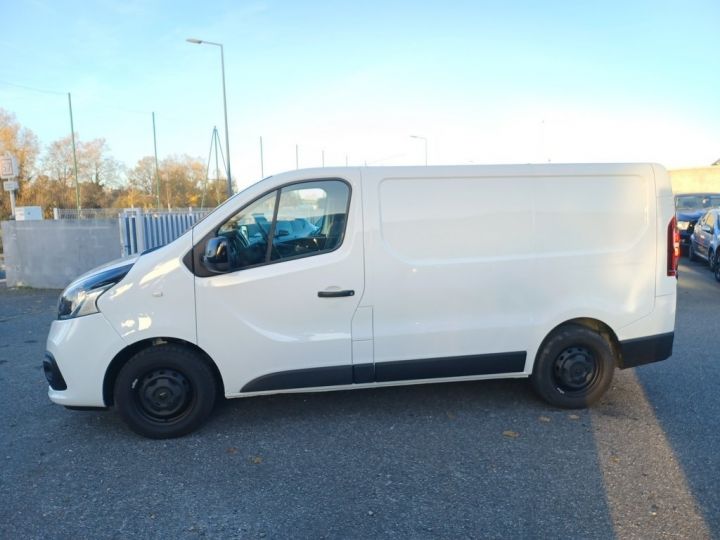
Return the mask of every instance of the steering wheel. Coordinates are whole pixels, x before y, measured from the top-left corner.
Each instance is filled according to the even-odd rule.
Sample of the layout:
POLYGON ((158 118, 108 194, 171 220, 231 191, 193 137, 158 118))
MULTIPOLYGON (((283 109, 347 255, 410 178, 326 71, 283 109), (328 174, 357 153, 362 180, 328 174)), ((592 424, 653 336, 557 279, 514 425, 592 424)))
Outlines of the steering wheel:
POLYGON ((238 269, 243 266, 241 254, 244 249, 248 247, 247 241, 239 231, 236 231, 227 236, 228 263, 231 271, 238 269))
POLYGON ((268 232, 264 228, 260 222, 257 217, 253 216, 253 218, 262 236, 266 243, 271 245, 271 250, 275 252, 278 257, 281 257, 276 247, 269 237, 268 232))

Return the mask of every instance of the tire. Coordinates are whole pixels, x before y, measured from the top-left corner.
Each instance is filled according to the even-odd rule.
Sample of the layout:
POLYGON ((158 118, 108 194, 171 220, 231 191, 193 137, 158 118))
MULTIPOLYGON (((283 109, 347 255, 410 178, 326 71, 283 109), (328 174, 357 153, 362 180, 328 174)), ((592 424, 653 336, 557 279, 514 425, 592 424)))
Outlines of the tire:
POLYGON ((212 411, 217 395, 217 385, 211 368, 198 354, 188 348, 172 343, 144 349, 131 358, 121 370, 115 382, 114 391, 115 405, 121 417, 133 431, 148 438, 159 439, 179 437, 194 431, 205 421, 212 411))
POLYGON ((714 272, 716 267, 718 263, 717 256, 713 251, 710 251, 708 255, 708 265, 711 271, 714 272))
POLYGON ((598 401, 607 390, 611 383, 616 362, 614 351, 610 343, 596 331, 577 324, 568 324, 558 329, 547 338, 537 356, 531 379, 534 389, 546 402, 559 407, 573 409, 586 407, 598 401))
POLYGON ((698 258, 696 254, 695 255, 695 250, 692 241, 691 241, 689 246, 688 249, 688 257, 691 262, 697 262, 698 258))
POLYGON ((714 274, 715 278, 719 283, 720 281, 720 264, 716 264, 714 271, 714 274))

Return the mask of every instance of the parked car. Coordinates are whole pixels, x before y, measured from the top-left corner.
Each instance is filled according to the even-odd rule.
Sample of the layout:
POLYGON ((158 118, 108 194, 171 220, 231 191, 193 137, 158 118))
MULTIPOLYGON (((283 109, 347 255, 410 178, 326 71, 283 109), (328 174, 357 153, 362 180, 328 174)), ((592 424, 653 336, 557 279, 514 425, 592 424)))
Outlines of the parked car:
POLYGON ((198 427, 209 416, 217 397, 238 398, 278 393, 353 389, 499 378, 529 378, 537 393, 554 407, 581 408, 598 401, 610 386, 615 368, 628 368, 669 358, 673 347, 679 248, 671 187, 666 170, 653 164, 324 168, 293 171, 267 178, 233 197, 175 241, 154 251, 90 272, 69 285, 62 295, 48 338, 44 366, 52 402, 71 407, 115 407, 133 431, 154 438, 178 437, 198 427))
POLYGON ((690 193, 686 194, 675 194, 676 221, 680 236, 681 249, 685 251, 689 254, 690 242, 690 238, 694 230, 695 225, 707 210, 714 207, 720 207, 720 193, 690 193))
POLYGON ((717 246, 720 242, 720 210, 714 209, 707 212, 699 219, 694 228, 691 237, 691 241, 689 249, 689 256, 690 260, 694 260, 703 259, 707 261, 713 272, 718 265, 720 253, 717 246))

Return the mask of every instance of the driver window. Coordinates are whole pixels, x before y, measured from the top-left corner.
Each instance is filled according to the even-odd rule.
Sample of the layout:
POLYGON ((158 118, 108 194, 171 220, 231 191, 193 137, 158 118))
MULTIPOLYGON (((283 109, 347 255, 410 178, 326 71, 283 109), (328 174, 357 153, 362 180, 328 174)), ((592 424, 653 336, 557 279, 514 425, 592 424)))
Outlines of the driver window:
POLYGON ((265 263, 271 225, 274 213, 277 191, 273 191, 243 209, 220 227, 217 234, 228 238, 228 245, 227 250, 229 271, 235 271, 243 268, 265 263))
POLYGON ((273 243, 271 253, 271 261, 317 254, 334 250, 342 243, 345 229, 349 197, 349 186, 343 182, 336 180, 309 182, 288 186, 281 190, 277 216, 274 226, 273 243))
POLYGON ((338 180, 325 180, 293 184, 267 194, 244 208, 223 224, 218 230, 217 235, 227 238, 227 271, 232 272, 257 265, 332 251, 341 245, 344 236, 350 192, 348 184, 338 180))

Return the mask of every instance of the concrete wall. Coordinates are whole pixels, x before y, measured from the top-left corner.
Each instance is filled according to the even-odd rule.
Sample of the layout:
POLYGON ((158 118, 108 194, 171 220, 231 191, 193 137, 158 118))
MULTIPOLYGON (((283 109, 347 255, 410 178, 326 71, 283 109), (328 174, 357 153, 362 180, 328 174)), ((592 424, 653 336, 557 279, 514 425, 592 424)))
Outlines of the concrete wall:
POLYGON ((674 193, 714 192, 720 192, 720 166, 670 170, 669 172, 674 193))
POLYGON ((2 221, 2 229, 7 283, 8 287, 25 286, 39 288, 63 288, 79 275, 97 266, 120 257, 121 249, 118 220, 58 220, 56 221, 2 221))

